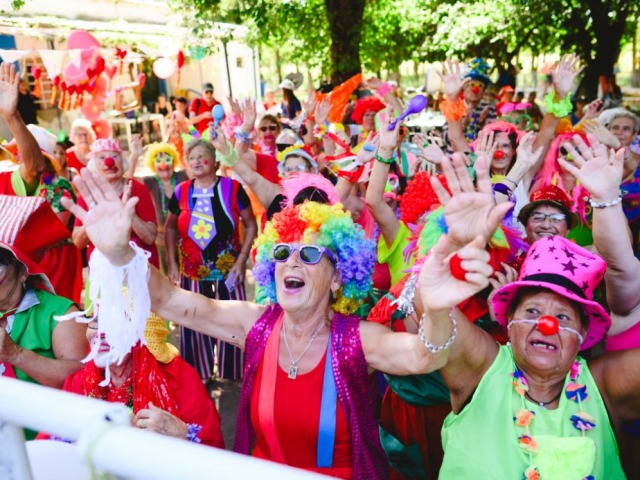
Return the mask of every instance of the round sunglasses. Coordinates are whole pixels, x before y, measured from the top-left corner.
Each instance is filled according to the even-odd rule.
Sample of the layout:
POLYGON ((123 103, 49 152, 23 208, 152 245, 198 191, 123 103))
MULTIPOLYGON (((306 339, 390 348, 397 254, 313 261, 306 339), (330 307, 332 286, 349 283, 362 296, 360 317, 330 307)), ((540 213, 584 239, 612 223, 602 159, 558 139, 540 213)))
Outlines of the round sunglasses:
POLYGON ((328 248, 315 245, 292 245, 284 243, 274 245, 272 252, 274 260, 278 262, 285 262, 292 255, 294 251, 298 251, 300 260, 306 264, 313 265, 318 264, 324 253, 333 264, 337 263, 336 258, 328 248))
POLYGON ((267 126, 263 126, 259 127, 259 130, 264 133, 265 132, 267 131, 274 132, 279 128, 275 125, 269 125, 267 126))

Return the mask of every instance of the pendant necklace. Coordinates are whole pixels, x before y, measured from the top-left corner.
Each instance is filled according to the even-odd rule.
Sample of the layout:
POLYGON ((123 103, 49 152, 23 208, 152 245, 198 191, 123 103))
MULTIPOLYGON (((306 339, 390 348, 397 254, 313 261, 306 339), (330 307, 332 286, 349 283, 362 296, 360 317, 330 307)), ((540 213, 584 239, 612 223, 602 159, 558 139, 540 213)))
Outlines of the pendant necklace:
POLYGON ((288 378, 293 380, 297 378, 298 367, 297 365, 306 353, 316 338, 319 334, 321 330, 324 325, 324 322, 319 325, 319 326, 312 336, 310 340, 302 352, 295 360, 288 344, 286 330, 286 321, 283 321, 283 331, 285 344, 288 354, 290 358, 290 365, 288 371, 288 378))

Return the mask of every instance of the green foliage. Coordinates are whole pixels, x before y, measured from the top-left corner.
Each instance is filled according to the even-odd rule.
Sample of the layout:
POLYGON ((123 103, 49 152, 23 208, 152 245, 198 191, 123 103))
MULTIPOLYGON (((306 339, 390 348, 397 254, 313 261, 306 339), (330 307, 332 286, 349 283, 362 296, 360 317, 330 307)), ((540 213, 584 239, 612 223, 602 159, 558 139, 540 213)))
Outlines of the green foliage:
MULTIPOLYGON (((448 57, 468 58, 475 56, 487 57, 502 72, 515 63, 522 52, 540 53, 558 51, 574 51, 589 63, 602 56, 617 56, 619 49, 611 48, 604 53, 602 45, 619 38, 623 44, 635 30, 631 24, 640 11, 640 0, 367 0, 361 27, 360 57, 363 67, 370 71, 397 70, 403 61, 411 59, 419 61, 441 61, 448 57)), ((196 38, 213 22, 240 23, 249 29, 248 41, 260 46, 277 50, 279 58, 287 62, 318 67, 326 74, 330 69, 330 41, 328 19, 343 12, 327 12, 327 0, 169 0, 177 8, 193 12, 187 20, 196 38)))

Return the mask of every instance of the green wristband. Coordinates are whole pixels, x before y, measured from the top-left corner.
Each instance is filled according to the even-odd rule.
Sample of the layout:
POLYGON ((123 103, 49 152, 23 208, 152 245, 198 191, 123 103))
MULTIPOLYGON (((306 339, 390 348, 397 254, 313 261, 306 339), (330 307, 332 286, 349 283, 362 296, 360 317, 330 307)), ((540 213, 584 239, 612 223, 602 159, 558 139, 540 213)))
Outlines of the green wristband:
POLYGON ((393 157, 389 158, 384 158, 378 155, 377 151, 374 156, 375 160, 376 160, 382 163, 390 165, 394 163, 395 161, 395 159, 393 157))
POLYGON ((220 162, 224 166, 233 168, 240 160, 238 154, 234 148, 230 148, 230 151, 228 155, 224 155, 218 150, 216 150, 216 160, 220 162))
POLYGON ((568 116, 571 112, 573 108, 570 98, 567 95, 564 99, 557 101, 554 100, 555 92, 551 90, 544 98, 545 105, 548 113, 552 114, 557 118, 562 118, 568 116))

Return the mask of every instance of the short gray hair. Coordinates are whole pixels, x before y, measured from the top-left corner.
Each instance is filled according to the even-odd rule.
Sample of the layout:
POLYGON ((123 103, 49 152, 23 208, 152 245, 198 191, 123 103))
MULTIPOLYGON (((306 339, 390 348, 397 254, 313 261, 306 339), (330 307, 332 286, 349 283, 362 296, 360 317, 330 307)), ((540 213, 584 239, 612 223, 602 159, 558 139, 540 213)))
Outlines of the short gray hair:
POLYGON ((215 163, 216 159, 216 152, 215 148, 211 143, 206 140, 202 139, 195 139, 187 143, 184 147, 184 153, 185 161, 188 161, 188 158, 192 150, 199 146, 203 146, 210 154, 215 163))
POLYGON ((630 111, 624 108, 615 108, 603 113, 604 116, 606 113, 606 118, 602 119, 604 125, 608 128, 610 128, 612 124, 616 119, 621 118, 627 118, 633 120, 633 126, 634 132, 638 132, 640 121, 637 115, 630 111))

